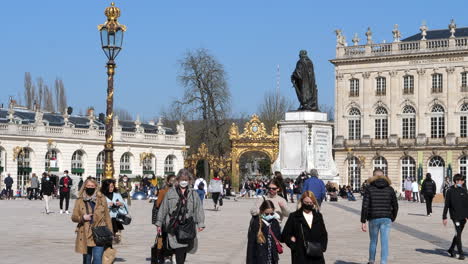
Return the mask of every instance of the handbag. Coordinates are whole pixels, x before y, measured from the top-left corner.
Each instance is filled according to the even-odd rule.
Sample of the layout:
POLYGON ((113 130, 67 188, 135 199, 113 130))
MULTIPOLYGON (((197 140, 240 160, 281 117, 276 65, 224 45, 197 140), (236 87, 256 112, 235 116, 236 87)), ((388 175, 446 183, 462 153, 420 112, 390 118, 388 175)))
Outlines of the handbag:
POLYGON ((116 249, 114 249, 109 247, 104 250, 102 261, 103 264, 113 264, 116 257, 116 249))
MULTIPOLYGON (((96 225, 91 227, 93 238, 94 241, 97 247, 98 246, 107 247, 112 245, 112 243, 114 236, 113 232, 106 226, 95 226, 99 224, 100 223, 96 223, 96 225)), ((89 211, 87 201, 85 205, 86 211, 86 213, 89 214, 89 211)), ((102 221, 104 218, 102 218, 101 223, 102 221)), ((93 212, 94 214, 94 209, 93 212)))
POLYGON ((162 253, 163 247, 163 239, 161 235, 159 233, 156 237, 154 245, 151 248, 151 264, 162 264, 164 261, 164 257, 162 253))
POLYGON ((117 213, 116 220, 124 225, 129 225, 131 223, 132 219, 132 218, 129 214, 117 213))
POLYGON ((305 240, 302 224, 300 224, 305 248, 306 252, 306 255, 310 257, 322 257, 323 255, 323 250, 321 244, 317 242, 309 242, 305 240))
POLYGON ((176 235, 177 242, 183 244, 187 244, 194 240, 196 236, 196 225, 194 219, 193 221, 193 217, 188 217, 190 218, 186 218, 183 222, 179 223, 176 229, 175 235, 176 235))
POLYGON ((219 205, 222 206, 223 206, 223 200, 222 196, 219 200, 219 205))
POLYGON ((278 254, 282 254, 283 252, 283 248, 281 244, 277 239, 273 232, 272 231, 270 227, 269 231, 273 238, 275 242, 276 247, 278 254))

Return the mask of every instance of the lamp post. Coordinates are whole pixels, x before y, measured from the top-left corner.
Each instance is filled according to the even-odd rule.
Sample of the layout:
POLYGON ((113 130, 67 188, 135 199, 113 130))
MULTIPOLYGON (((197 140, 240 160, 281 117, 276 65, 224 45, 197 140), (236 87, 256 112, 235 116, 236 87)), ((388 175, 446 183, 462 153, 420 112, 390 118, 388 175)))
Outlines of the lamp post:
POLYGON ((114 89, 113 85, 114 81, 114 74, 116 66, 114 61, 122 48, 123 36, 126 30, 126 26, 119 24, 116 18, 120 17, 120 9, 114 6, 113 1, 110 7, 105 8, 105 13, 107 20, 105 23, 98 26, 100 32, 102 48, 108 59, 107 66, 106 64, 107 70, 108 80, 106 108, 106 118, 105 123, 106 131, 105 136, 106 140, 104 150, 105 154, 104 171, 104 177, 111 180, 114 176, 113 147, 113 99, 114 89))

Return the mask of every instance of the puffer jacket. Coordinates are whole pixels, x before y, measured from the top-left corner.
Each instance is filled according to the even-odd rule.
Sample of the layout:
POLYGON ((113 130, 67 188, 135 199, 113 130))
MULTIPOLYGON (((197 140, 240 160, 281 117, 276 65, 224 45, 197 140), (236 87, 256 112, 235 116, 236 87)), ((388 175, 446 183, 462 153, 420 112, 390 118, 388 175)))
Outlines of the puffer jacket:
POLYGON ((421 191, 423 195, 428 196, 434 196, 436 193, 436 183, 430 178, 426 178, 423 182, 421 187, 421 191))
POLYGON ((390 218, 392 222, 396 219, 398 211, 398 203, 394 189, 390 186, 392 181, 385 176, 375 176, 369 179, 369 185, 365 192, 362 204, 361 218, 361 222, 364 223, 368 220, 379 218, 390 218))

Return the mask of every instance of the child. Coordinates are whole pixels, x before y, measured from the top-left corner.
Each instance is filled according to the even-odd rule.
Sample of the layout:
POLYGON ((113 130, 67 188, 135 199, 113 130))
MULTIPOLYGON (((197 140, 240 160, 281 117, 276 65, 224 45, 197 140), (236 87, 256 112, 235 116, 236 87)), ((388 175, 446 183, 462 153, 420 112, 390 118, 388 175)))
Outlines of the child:
POLYGON ((282 253, 277 251, 277 243, 281 247, 278 239, 280 238, 281 232, 279 223, 275 216, 274 205, 270 200, 265 200, 261 205, 259 209, 260 213, 258 216, 253 216, 250 223, 248 234, 247 256, 246 261, 247 264, 277 264, 279 260, 279 254, 282 253))
POLYGON ((200 198, 201 203, 203 204, 203 201, 205 197, 205 193, 206 194, 204 189, 205 187, 205 185, 203 181, 201 181, 198 185, 198 189, 196 191, 198 194, 200 198))

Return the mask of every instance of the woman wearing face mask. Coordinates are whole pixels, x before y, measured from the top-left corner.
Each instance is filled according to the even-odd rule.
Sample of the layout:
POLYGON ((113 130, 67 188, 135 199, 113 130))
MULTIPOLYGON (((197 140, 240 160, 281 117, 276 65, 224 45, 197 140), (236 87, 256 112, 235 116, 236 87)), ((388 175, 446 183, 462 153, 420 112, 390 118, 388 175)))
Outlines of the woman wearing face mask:
POLYGON ((102 264, 102 258, 105 248, 96 245, 93 238, 92 227, 101 226, 106 226, 112 231, 112 224, 107 204, 106 197, 97 189, 98 183, 93 179, 87 179, 84 183, 84 187, 79 191, 79 196, 76 201, 72 216, 72 221, 79 224, 78 225, 75 231, 77 235, 75 245, 75 251, 83 255, 83 264, 102 264))
POLYGON ((277 264, 279 260, 279 255, 276 244, 278 243, 281 235, 281 228, 279 223, 275 216, 275 207, 272 201, 266 199, 261 205, 259 209, 260 211, 259 215, 252 217, 249 228, 248 235, 247 253, 246 262, 248 264, 277 264))
POLYGON ((272 201, 274 205, 276 215, 274 216, 277 217, 280 222, 286 217, 288 217, 289 213, 289 211, 287 207, 287 201, 282 197, 278 195, 279 190, 280 191, 279 185, 274 179, 267 184, 267 195, 257 199, 254 206, 251 209, 251 216, 255 216, 259 214, 259 208, 262 203, 266 200, 272 201))
POLYGON ((311 264, 324 264, 325 260, 323 254, 326 250, 328 241, 328 237, 323 218, 319 210, 319 206, 314 194, 310 191, 305 191, 298 202, 298 210, 290 214, 282 233, 282 239, 291 250, 292 264, 300 264, 304 263, 311 264), (314 247, 318 249, 313 256, 309 256, 307 253, 306 247, 308 243, 312 243, 314 247))
POLYGON ((54 184, 51 180, 48 174, 44 172, 43 175, 41 182, 41 191, 44 198, 45 204, 46 214, 48 214, 50 213, 49 206, 49 202, 54 191, 54 184))
POLYGON ((101 192, 106 198, 106 199, 110 213, 113 228, 112 230, 114 234, 114 242, 118 244, 121 240, 121 232, 124 228, 121 222, 117 221, 117 215, 119 212, 123 214, 129 214, 128 209, 125 202, 120 193, 118 193, 115 187, 115 181, 112 179, 107 179, 102 182, 101 192))
POLYGON ((197 247, 197 238, 187 243, 179 242, 175 235, 175 231, 179 222, 191 218, 193 219, 197 227, 198 232, 202 232, 205 227, 204 218, 204 211, 200 200, 197 193, 192 189, 189 186, 192 176, 190 172, 186 169, 182 169, 178 173, 176 178, 178 183, 176 187, 170 189, 166 194, 157 214, 156 226, 159 234, 163 229, 168 231, 168 236, 169 246, 173 249, 176 256, 176 263, 181 264, 185 263, 186 256, 187 252, 194 254, 197 247))
POLYGON ((126 199, 126 202, 128 206, 131 206, 131 193, 132 187, 126 175, 124 175, 121 182, 119 182, 119 192, 122 196, 122 198, 126 199))

